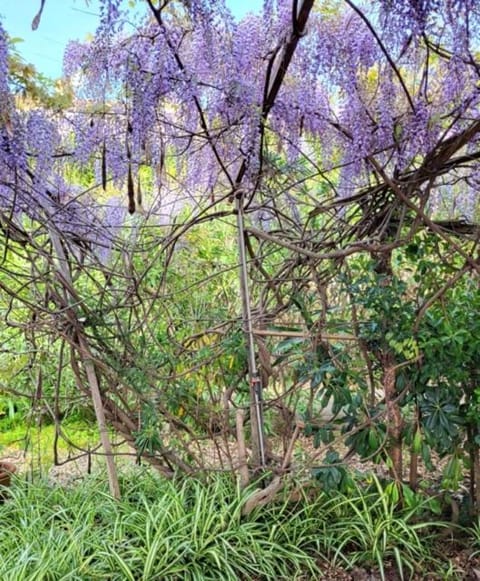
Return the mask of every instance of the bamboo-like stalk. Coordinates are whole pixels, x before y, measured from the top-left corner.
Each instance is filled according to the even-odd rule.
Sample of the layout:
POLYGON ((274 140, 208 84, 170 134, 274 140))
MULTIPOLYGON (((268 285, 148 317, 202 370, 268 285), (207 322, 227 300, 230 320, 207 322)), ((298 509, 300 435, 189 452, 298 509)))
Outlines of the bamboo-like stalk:
POLYGON ((113 450, 108 432, 105 415, 98 378, 93 362, 93 358, 90 352, 84 336, 80 335, 78 339, 81 352, 82 361, 90 388, 97 424, 103 449, 105 453, 110 492, 114 498, 120 499, 120 488, 114 458, 113 450))
POLYGON ((250 294, 248 281, 247 262, 245 248, 245 240, 243 210, 243 198, 240 196, 236 198, 237 222, 237 231, 240 267, 240 282, 242 301, 242 316, 248 355, 248 370, 250 390, 250 402, 252 433, 252 447, 254 458, 254 462, 259 464, 263 469, 266 465, 266 459, 265 440, 263 416, 263 388, 256 364, 255 349, 255 344, 250 299, 250 294))
MULTIPOLYGON (((105 415, 97 373, 93 362, 93 358, 83 333, 83 326, 79 320, 74 309, 72 305, 68 309, 68 315, 76 335, 76 347, 79 352, 82 363, 86 373, 102 444, 105 453, 110 492, 114 498, 120 499, 120 488, 114 458, 113 451, 106 425, 105 415)), ((70 305, 75 302, 75 293, 73 283, 65 253, 57 232, 51 231, 50 233, 57 260, 57 276, 64 290, 66 304, 70 305)))
POLYGON ((321 333, 320 335, 316 333, 315 334, 307 332, 289 331, 282 331, 253 328, 253 334, 260 336, 284 337, 289 338, 302 338, 309 339, 315 336, 318 340, 337 341, 359 341, 359 339, 353 335, 341 334, 327 334, 321 333))

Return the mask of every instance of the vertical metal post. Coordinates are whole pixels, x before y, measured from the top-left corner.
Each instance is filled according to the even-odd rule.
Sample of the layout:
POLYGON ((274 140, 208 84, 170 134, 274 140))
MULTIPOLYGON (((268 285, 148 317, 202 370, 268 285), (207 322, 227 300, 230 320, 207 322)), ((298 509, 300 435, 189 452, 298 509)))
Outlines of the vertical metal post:
POLYGON ((256 430, 252 430, 252 437, 256 437, 256 444, 258 448, 260 464, 262 468, 266 466, 265 442, 263 416, 263 388, 256 364, 253 328, 248 280, 247 264, 245 248, 244 220, 243 207, 243 194, 238 192, 235 199, 237 218, 237 224, 240 270, 240 277, 242 300, 242 310, 244 330, 246 339, 248 355, 248 366, 250 390, 252 418, 252 425, 254 422, 256 430))

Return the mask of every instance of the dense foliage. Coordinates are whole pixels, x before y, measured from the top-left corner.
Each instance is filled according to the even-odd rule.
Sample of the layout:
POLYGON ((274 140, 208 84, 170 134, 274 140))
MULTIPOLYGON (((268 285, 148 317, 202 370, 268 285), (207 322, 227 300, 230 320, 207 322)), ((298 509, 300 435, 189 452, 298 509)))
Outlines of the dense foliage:
MULTIPOLYGON (((436 544, 447 523, 436 523, 427 502, 419 496, 412 498, 409 508, 398 511, 392 492, 377 480, 353 485, 348 494, 332 497, 316 489, 310 499, 302 496, 294 502, 282 497, 269 507, 257 510, 248 516, 241 515, 243 507, 254 492, 252 488, 242 491, 227 478, 215 476, 204 482, 188 479, 170 482, 139 471, 125 474, 122 483, 123 498, 120 502, 113 500, 101 482, 91 479, 74 488, 50 487, 44 482, 16 484, 11 500, 1 507, 3 517, 9 524, 0 531, 1 575, 6 581, 69 578, 82 579, 103 578, 123 580, 152 579, 232 580, 254 578, 261 580, 323 578, 348 569, 364 574, 373 569, 384 579, 392 572, 398 572, 401 578, 408 578, 415 573, 428 573, 454 579, 461 571, 442 554, 436 544), (415 522, 419 513, 431 522, 415 522)), ((473 529, 468 535, 478 545, 478 533, 473 529)))
MULTIPOLYGON (((99 27, 92 43, 71 43, 64 57, 64 98, 23 98, 18 83, 32 93, 29 76, 10 55, 7 34, 0 24, 0 223, 4 242, 0 278, 5 393, 30 396, 35 417, 54 422, 60 436, 63 416, 93 406, 107 459, 113 455, 107 424, 167 477, 179 471, 190 474, 210 468, 238 471, 244 482, 259 468, 277 471, 268 490, 275 493, 280 478, 290 472, 316 474, 326 487, 344 483, 342 457, 356 452, 363 460, 385 463, 400 492, 405 478, 415 490, 423 473, 433 469, 432 454, 447 458, 442 486, 456 488, 466 474, 474 511, 480 506, 480 427, 478 421, 478 327, 469 315, 478 305, 477 195, 480 123, 479 56, 480 8, 475 0, 395 1, 265 1, 262 13, 236 21, 223 3, 204 0, 129 3, 118 0, 102 0, 99 27), (317 450, 305 459, 300 435, 311 437, 317 450), (333 446, 340 435, 346 448, 333 446)), ((112 492, 118 496, 113 463, 109 463, 112 492)))

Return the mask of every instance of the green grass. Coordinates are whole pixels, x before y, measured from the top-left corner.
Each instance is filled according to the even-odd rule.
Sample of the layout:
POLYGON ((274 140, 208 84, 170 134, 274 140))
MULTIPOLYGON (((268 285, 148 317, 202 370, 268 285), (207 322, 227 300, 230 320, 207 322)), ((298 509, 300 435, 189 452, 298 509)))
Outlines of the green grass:
MULTIPOLYGON (((44 426, 28 425, 24 422, 14 423, 7 431, 0 431, 0 450, 5 447, 11 451, 26 451, 45 467, 53 465, 53 447, 55 435, 55 426, 51 424, 44 426)), ((62 431, 71 442, 83 449, 93 448, 99 441, 98 431, 96 426, 83 421, 69 421, 62 424, 62 431)), ((60 455, 65 458, 69 453, 78 454, 78 450, 62 438, 59 438, 57 448, 60 455)))

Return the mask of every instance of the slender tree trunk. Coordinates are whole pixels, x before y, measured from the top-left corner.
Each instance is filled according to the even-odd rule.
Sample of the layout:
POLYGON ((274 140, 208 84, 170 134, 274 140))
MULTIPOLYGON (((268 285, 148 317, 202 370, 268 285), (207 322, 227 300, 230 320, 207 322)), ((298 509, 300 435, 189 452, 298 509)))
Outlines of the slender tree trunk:
MULTIPOLYGON (((403 476, 402 442, 403 420, 401 408, 397 400, 396 385, 396 360, 394 354, 386 344, 383 349, 377 353, 378 359, 382 366, 382 380, 385 399, 387 423, 388 451, 389 458, 391 463, 390 470, 391 475, 400 486, 403 476)), ((376 261, 375 271, 383 277, 380 284, 386 287, 390 285, 393 274, 392 269, 392 255, 391 250, 377 254, 375 257, 376 261)), ((384 321, 384 325, 388 327, 389 321, 384 321)))
POLYGON ((242 488, 244 488, 248 485, 250 481, 247 462, 247 458, 244 429, 244 425, 245 411, 241 409, 237 409, 236 414, 236 426, 238 450, 238 456, 240 480, 242 488))
POLYGON ((409 485, 412 490, 416 490, 418 485, 418 453, 412 450, 411 452, 410 459, 409 481, 409 485))
POLYGON ((468 424, 467 427, 467 439, 468 451, 470 459, 470 486, 471 508, 471 516, 476 516, 480 515, 480 463, 479 448, 475 441, 478 432, 472 424, 468 424))
POLYGON ((243 216, 243 198, 236 198, 237 228, 240 270, 240 285, 242 300, 242 313, 248 362, 248 372, 250 391, 250 415, 252 459, 255 468, 264 468, 266 464, 266 442, 264 430, 263 411, 263 388, 261 378, 257 369, 250 296, 245 248, 245 240, 243 216))
POLYGON ((396 397, 396 382, 395 359, 392 353, 387 353, 383 358, 383 383, 387 413, 387 422, 388 452, 391 462, 391 466, 390 470, 392 476, 399 485, 402 481, 403 473, 402 444, 403 419, 401 409, 396 397))
POLYGON ((474 483, 475 481, 474 490, 474 495, 472 499, 473 508, 474 516, 480 516, 480 460, 479 449, 478 445, 474 441, 473 448, 473 461, 474 483))

